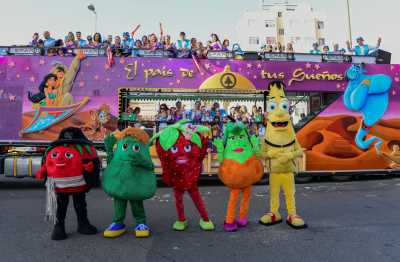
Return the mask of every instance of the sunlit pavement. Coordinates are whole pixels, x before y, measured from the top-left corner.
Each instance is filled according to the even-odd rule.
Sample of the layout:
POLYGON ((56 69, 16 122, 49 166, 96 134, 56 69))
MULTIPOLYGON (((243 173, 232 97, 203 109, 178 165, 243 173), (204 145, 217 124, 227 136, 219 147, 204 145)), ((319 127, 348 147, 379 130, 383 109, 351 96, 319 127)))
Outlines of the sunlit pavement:
MULTIPOLYGON (((202 232, 198 225, 198 214, 187 196, 185 200, 186 210, 190 223, 187 232, 174 232, 171 228, 176 216, 173 195, 170 188, 159 188, 156 197, 145 202, 148 222, 152 230, 152 236, 147 239, 135 239, 131 232, 117 239, 104 239, 101 234, 90 236, 79 235, 76 231, 76 221, 71 201, 67 221, 68 240, 60 242, 51 241, 49 236, 51 228, 43 219, 45 200, 45 189, 28 179, 22 180, 6 179, 2 178, 0 184, 0 261, 91 261, 134 261, 290 261, 400 261, 400 179, 392 179, 357 181, 341 183, 314 183, 297 185, 297 194, 298 212, 308 221, 309 229, 295 231, 284 223, 270 227, 261 226, 257 222, 259 217, 268 209, 268 187, 263 185, 254 187, 250 210, 250 226, 235 233, 225 233, 222 227, 228 195, 228 189, 222 186, 202 186, 201 191, 211 218, 217 227, 215 232, 202 232)), ((112 218, 112 201, 97 187, 88 194, 89 215, 90 221, 100 229, 107 227, 112 218)), ((133 223, 130 212, 126 222, 132 230, 133 223)))

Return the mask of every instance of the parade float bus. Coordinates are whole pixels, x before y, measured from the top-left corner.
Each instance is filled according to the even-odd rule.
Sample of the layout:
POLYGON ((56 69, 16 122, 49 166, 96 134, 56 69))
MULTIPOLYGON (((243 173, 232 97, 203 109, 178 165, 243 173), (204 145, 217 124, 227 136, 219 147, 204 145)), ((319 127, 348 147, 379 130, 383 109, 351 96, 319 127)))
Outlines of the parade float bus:
MULTIPOLYGON (((291 102, 291 113, 298 139, 304 150, 304 154, 297 162, 298 171, 301 175, 382 174, 395 173, 400 153, 396 150, 400 144, 400 65, 385 63, 377 56, 320 55, 276 53, 254 53, 210 52, 208 59, 174 58, 164 51, 139 50, 135 56, 107 56, 105 50, 85 49, 86 57, 82 60, 73 55, 78 50, 70 50, 71 57, 44 56, 35 48, 0 47, 0 149, 1 154, 0 173, 12 177, 32 177, 40 165, 45 147, 56 138, 61 129, 70 126, 80 127, 104 157, 102 140, 107 133, 127 126, 140 125, 152 135, 160 127, 155 116, 162 102, 170 106, 179 100, 190 110, 198 100, 209 107, 216 101, 227 112, 234 105, 246 105, 250 112, 253 105, 266 109, 266 86, 271 80, 282 80, 287 85, 286 92, 291 102), (380 140, 380 150, 376 150, 373 143, 363 148, 356 140, 366 140, 375 136, 380 140), (50 72, 59 76, 54 88, 48 88, 42 83, 50 72), (350 109, 344 97, 347 89, 355 87, 358 91, 350 94, 350 100, 358 102, 358 107, 350 109), (382 94, 378 92, 383 74, 391 83, 382 94), (140 107, 142 117, 139 124, 130 112, 136 107, 140 107), (372 122, 367 122, 368 115, 380 111, 380 116, 372 122), (345 74, 355 64, 357 74, 345 74), (372 103, 373 113, 363 110, 372 103), (375 96, 382 96, 386 103, 375 100, 375 96), (57 74, 61 66, 65 74, 57 74), (371 124, 363 129, 362 122, 371 124), (367 132, 360 138, 361 131, 367 132)), ((215 177, 218 165, 210 143, 209 153, 204 163, 203 175, 215 177)), ((160 173, 159 163, 154 149, 151 149, 156 169, 160 173)))

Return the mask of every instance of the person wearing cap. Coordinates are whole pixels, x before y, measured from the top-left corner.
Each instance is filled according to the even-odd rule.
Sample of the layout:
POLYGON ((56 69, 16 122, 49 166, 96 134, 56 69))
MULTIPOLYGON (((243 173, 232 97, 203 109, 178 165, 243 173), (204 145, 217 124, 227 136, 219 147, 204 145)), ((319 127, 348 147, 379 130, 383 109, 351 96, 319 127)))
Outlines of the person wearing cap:
POLYGON ((319 44, 317 43, 313 43, 313 48, 314 49, 310 50, 310 54, 321 54, 321 51, 319 49, 319 44))
POLYGON ((354 55, 368 56, 370 53, 378 49, 379 49, 381 42, 381 37, 378 38, 377 45, 375 46, 373 46, 366 44, 365 45, 364 38, 360 36, 355 40, 357 41, 357 45, 353 48, 351 48, 350 43, 349 41, 346 42, 348 51, 354 53, 354 55))
POLYGON ((124 32, 123 34, 122 41, 122 47, 125 48, 130 48, 132 44, 132 39, 130 37, 128 32, 124 32))

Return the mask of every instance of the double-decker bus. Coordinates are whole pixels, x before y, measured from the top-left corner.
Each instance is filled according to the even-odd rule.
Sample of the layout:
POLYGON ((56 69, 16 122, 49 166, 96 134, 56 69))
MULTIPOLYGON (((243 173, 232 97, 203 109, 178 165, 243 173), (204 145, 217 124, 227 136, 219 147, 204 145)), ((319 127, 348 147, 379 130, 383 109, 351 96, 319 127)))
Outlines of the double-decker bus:
MULTIPOLYGON (((73 126, 81 128, 101 151, 103 137, 109 132, 131 125, 142 125, 151 135, 160 128, 160 121, 155 117, 161 104, 174 105, 179 99, 189 112, 197 101, 208 107, 217 102, 226 113, 237 105, 245 105, 250 111, 253 106, 266 108, 266 86, 270 81, 281 80, 285 82, 287 94, 291 101, 291 114, 297 133, 297 137, 304 150, 304 155, 298 162, 299 172, 304 174, 371 173, 396 173, 393 157, 400 142, 400 96, 399 91, 400 65, 380 64, 378 57, 368 56, 291 54, 281 53, 254 53, 210 52, 207 60, 181 56, 175 57, 165 51, 136 50, 135 55, 126 55, 107 57, 105 50, 83 49, 86 57, 74 56, 78 50, 70 50, 68 57, 45 56, 42 51, 31 48, 2 47, 0 59, 0 149, 1 153, 0 172, 6 176, 21 177, 33 176, 39 166, 44 149, 49 142, 55 139, 62 128, 73 126), (374 147, 360 148, 355 141, 359 129, 362 125, 363 115, 355 111, 350 111, 344 102, 343 94, 354 81, 347 78, 345 73, 354 65, 358 66, 362 78, 374 79, 375 75, 384 74, 393 81, 387 92, 388 106, 381 118, 368 129, 368 136, 377 136, 382 140, 381 151, 377 151, 374 147), (136 107, 141 107, 141 120, 131 118, 132 110, 136 107), (59 77, 53 82, 46 83, 51 72, 59 77)), ((214 175, 217 167, 214 153, 210 150, 209 156, 205 161, 204 174, 214 175)), ((154 161, 158 163, 156 153, 152 150, 154 161)), ((259 128, 263 123, 256 123, 259 128)))

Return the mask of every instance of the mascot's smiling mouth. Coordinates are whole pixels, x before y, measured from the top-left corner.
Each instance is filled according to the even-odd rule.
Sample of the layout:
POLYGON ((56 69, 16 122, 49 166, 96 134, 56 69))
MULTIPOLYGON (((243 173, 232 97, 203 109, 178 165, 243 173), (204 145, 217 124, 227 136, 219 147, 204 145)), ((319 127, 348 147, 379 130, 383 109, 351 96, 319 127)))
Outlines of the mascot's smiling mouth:
POLYGON ((58 163, 54 165, 56 165, 56 167, 63 167, 67 164, 63 163, 58 163))
POLYGON ((186 164, 188 162, 188 158, 184 157, 179 157, 176 159, 176 163, 180 165, 186 164))
POLYGON ((245 150, 241 147, 237 147, 239 148, 234 149, 234 152, 239 153, 243 152, 245 150))
POLYGON ((272 126, 279 128, 282 128, 287 126, 288 125, 288 121, 283 121, 285 122, 271 122, 272 126))

